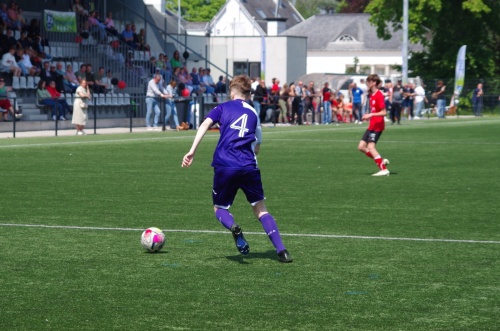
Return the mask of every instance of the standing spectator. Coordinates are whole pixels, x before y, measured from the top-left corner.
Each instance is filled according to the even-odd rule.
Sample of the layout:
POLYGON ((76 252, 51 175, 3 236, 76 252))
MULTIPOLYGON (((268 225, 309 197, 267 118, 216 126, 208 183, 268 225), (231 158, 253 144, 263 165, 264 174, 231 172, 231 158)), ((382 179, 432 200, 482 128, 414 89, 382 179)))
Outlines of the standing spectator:
POLYGON ((424 108, 425 102, 427 101, 426 99, 424 87, 425 87, 423 80, 420 85, 415 88, 415 97, 416 109, 414 119, 416 120, 420 119, 422 115, 422 111, 424 108))
POLYGON ((363 115, 367 112, 368 100, 367 87, 365 83, 365 79, 363 78, 361 79, 360 80, 360 84, 357 86, 363 91, 362 100, 362 104, 360 116, 362 118, 363 115))
POLYGON ((5 84, 4 78, 0 78, 0 110, 3 114, 3 119, 4 121, 8 121, 8 112, 10 112, 13 118, 16 120, 20 119, 22 116, 22 114, 15 112, 15 111, 9 99, 8 98, 8 92, 12 91, 12 87, 6 87, 5 84))
POLYGON ((265 85, 265 81, 261 80, 259 80, 259 84, 256 88, 254 94, 253 102, 254 108, 259 116, 261 122, 265 122, 265 114, 264 117, 261 114, 261 107, 264 102, 265 99, 267 99, 267 90, 265 85))
POLYGON ((316 93, 313 81, 310 81, 305 91, 304 106, 304 111, 305 117, 307 117, 307 113, 310 111, 312 115, 312 124, 318 124, 316 121, 316 100, 315 102, 316 97, 316 93))
POLYGON ((358 87, 356 83, 353 83, 352 87, 350 91, 350 97, 352 104, 352 112, 354 116, 355 120, 355 124, 362 124, 362 103, 363 93, 362 89, 358 87))
POLYGON ((331 102, 330 100, 332 96, 332 91, 329 87, 329 83, 325 82, 322 90, 323 104, 323 124, 328 125, 332 122, 332 115, 331 102))
MULTIPOLYGON (((385 110, 390 112, 392 103, 393 85, 391 80, 386 78, 384 86, 379 90, 383 93, 384 97, 384 100, 386 108, 387 109, 385 110)), ((388 122, 391 121, 384 117, 384 121, 388 122)))
POLYGON ((280 97, 279 95, 278 103, 280 110, 279 118, 278 119, 278 123, 288 124, 288 118, 290 110, 289 109, 288 105, 288 101, 290 97, 290 90, 289 85, 285 83, 282 88, 280 92, 280 97))
POLYGON ((482 116, 483 98, 483 85, 482 83, 478 83, 476 88, 474 89, 472 97, 472 101, 473 111, 475 116, 482 116))
POLYGON ((370 120, 369 126, 358 145, 358 150, 374 160, 379 170, 379 171, 371 176, 388 176, 390 173, 386 166, 390 161, 382 158, 376 148, 376 145, 385 128, 385 124, 384 119, 386 115, 384 96, 378 88, 379 84, 381 84, 381 80, 378 75, 373 74, 368 76, 366 80, 368 89, 371 94, 370 99, 370 113, 364 114, 362 120, 370 120))
POLYGON ((397 121, 398 126, 400 124, 401 116, 401 110, 404 98, 404 93, 402 85, 401 86, 402 81, 398 80, 396 85, 393 88, 392 97, 392 101, 390 113, 391 123, 393 124, 397 121))
POLYGON ((221 136, 215 151, 212 165, 214 169, 213 202, 215 215, 219 222, 232 233, 237 248, 240 253, 245 255, 249 253, 249 246, 243 235, 241 228, 234 220, 228 209, 232 205, 238 189, 242 189, 252 207, 254 214, 261 224, 276 250, 280 262, 292 262, 292 258, 283 244, 274 218, 267 210, 264 202, 265 198, 261 178, 260 171, 257 166, 255 145, 261 142, 261 131, 258 122, 258 116, 253 108, 244 102, 250 97, 251 86, 249 76, 235 76, 230 85, 231 100, 215 107, 200 126, 190 150, 183 158, 181 167, 189 167, 192 163, 197 148, 203 137, 210 127, 215 123, 219 123, 221 136), (240 125, 239 129, 234 130, 234 125, 240 125))
POLYGON ((181 66, 180 54, 178 50, 175 50, 173 54, 173 56, 171 60, 170 61, 171 66, 172 70, 175 70, 176 68, 180 68, 181 66))
POLYGON ((443 81, 442 80, 438 80, 435 90, 433 94, 433 98, 436 99, 437 113, 438 118, 445 118, 446 102, 445 96, 444 94, 446 87, 443 81))
POLYGON ((153 78, 148 83, 145 102, 147 107, 146 120, 145 118, 147 130, 149 131, 158 129, 158 123, 160 114, 160 110, 158 102, 157 97, 167 98, 168 94, 164 89, 159 83, 163 77, 159 74, 155 74, 153 78), (155 111, 153 126, 151 126, 151 116, 154 109, 154 113, 155 111))
POLYGON ((176 81, 172 80, 168 85, 166 89, 166 108, 165 125, 169 122, 172 129, 172 122, 170 121, 170 117, 173 116, 174 124, 177 131, 183 130, 183 127, 180 126, 179 123, 176 106, 174 99, 175 94, 176 96, 175 88, 177 84, 176 81))
POLYGON ((407 119, 410 120, 414 118, 414 105, 415 89, 415 85, 411 83, 409 83, 404 86, 403 90, 404 94, 403 107, 403 114, 407 114, 407 119))
POLYGON ((88 116, 88 105, 91 100, 91 95, 90 90, 85 79, 82 78, 80 86, 76 89, 75 99, 73 103, 73 111, 72 124, 74 124, 77 130, 76 135, 84 135, 86 134, 84 130, 88 116))
POLYGON ((58 100, 53 98, 52 96, 46 88, 46 83, 44 80, 40 80, 37 89, 36 93, 38 100, 40 104, 52 107, 52 118, 54 121, 57 120, 57 115, 64 117, 64 110, 62 104, 58 102, 58 100))
MULTIPOLYGON (((297 121, 296 124, 301 125, 304 123, 303 120, 304 107, 303 100, 305 96, 304 88, 303 83, 302 81, 298 81, 297 85, 295 87, 295 94, 293 102, 297 103, 298 105, 297 121)), ((293 103, 292 106, 293 108, 293 103)))
POLYGON ((55 101, 61 105, 61 110, 59 113, 59 120, 65 121, 66 119, 66 112, 72 112, 72 110, 68 104, 67 103, 65 98, 61 97, 61 93, 57 90, 55 81, 51 81, 47 87, 47 90, 55 101))
POLYGON ((16 51, 15 47, 11 46, 9 49, 9 52, 5 53, 2 57, 0 69, 1 72, 10 73, 14 74, 12 75, 18 77, 22 74, 22 71, 17 62, 14 55, 16 51))
POLYGON ((290 123, 293 124, 297 124, 302 122, 301 115, 300 117, 299 110, 299 105, 301 101, 301 97, 297 94, 298 88, 297 90, 298 86, 293 83, 291 84, 290 85, 290 97, 292 101, 291 102, 291 114, 290 123))

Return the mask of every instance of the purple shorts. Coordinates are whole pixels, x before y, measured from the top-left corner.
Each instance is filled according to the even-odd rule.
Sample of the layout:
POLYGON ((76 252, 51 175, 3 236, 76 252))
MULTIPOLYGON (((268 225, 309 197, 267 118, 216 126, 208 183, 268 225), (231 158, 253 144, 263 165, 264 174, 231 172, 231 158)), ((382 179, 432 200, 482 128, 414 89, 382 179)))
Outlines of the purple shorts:
POLYGON ((242 190, 246 196, 248 202, 253 205, 265 199, 262 184, 261 177, 259 169, 243 170, 238 170, 222 168, 214 168, 214 175, 212 196, 214 206, 223 209, 228 209, 232 204, 236 196, 238 189, 242 190))

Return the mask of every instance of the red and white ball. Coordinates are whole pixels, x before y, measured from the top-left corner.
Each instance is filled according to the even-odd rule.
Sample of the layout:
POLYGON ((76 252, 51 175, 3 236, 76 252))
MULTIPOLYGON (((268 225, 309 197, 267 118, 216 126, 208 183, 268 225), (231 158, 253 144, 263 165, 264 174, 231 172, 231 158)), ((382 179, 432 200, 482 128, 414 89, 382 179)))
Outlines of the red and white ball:
POLYGON ((143 232, 141 236, 141 243, 144 248, 149 252, 156 252, 160 251, 163 247, 165 243, 165 236, 161 229, 154 227, 150 227, 143 232))

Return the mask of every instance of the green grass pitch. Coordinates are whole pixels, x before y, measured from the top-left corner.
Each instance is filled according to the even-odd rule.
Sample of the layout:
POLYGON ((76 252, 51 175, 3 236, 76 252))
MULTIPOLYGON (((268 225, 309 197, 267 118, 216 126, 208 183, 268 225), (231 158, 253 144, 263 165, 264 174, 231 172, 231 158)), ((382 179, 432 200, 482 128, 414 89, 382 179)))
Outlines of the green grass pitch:
POLYGON ((229 233, 214 218, 211 203, 212 168, 210 164, 218 133, 206 135, 190 168, 182 170, 180 161, 191 145, 195 132, 146 133, 76 137, 4 139, 0 141, 0 322, 0 330, 436 330, 497 330, 500 313, 500 162, 500 120, 494 117, 478 119, 421 120, 388 127, 377 144, 380 154, 391 161, 389 177, 376 178, 369 175, 377 171, 374 162, 356 150, 366 126, 350 125, 264 128, 264 142, 258 159, 262 174, 268 209, 274 215, 294 263, 282 265, 241 192, 231 210, 250 244, 250 255, 240 256, 229 233), (153 225, 166 231, 167 244, 159 254, 147 254, 139 244, 142 230, 153 225))

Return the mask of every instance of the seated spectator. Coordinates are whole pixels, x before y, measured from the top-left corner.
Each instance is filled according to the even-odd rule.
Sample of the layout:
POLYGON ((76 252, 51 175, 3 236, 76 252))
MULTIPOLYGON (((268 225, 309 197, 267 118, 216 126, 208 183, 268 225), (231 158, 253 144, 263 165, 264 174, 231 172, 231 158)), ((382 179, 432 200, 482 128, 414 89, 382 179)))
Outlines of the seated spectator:
POLYGON ((56 79, 56 77, 51 75, 53 75, 53 74, 50 69, 50 67, 51 63, 47 61, 43 63, 43 68, 40 73, 40 77, 42 81, 43 79, 46 83, 47 84, 51 81, 56 79))
POLYGON ((88 20, 88 29, 90 32, 94 32, 94 31, 98 33, 98 37, 97 39, 101 42, 105 41, 106 37, 106 29, 105 31, 106 26, 97 19, 97 12, 95 11, 91 11, 88 20))
MULTIPOLYGON (((76 90, 79 85, 79 82, 74 72, 73 73, 72 65, 67 65, 66 67, 66 71, 62 73, 63 77, 64 90, 69 93, 75 93, 76 90)), ((59 74, 61 70, 60 70, 59 65, 61 65, 61 69, 62 69, 62 63, 58 63, 58 65, 57 70, 59 74)))
POLYGON ((154 75, 156 71, 156 57, 152 56, 149 59, 148 63, 146 65, 146 72, 150 75, 154 75))
POLYGON ((65 110, 62 105, 62 104, 58 102, 58 99, 54 99, 51 95, 46 88, 46 82, 43 80, 39 80, 38 87, 36 93, 38 100, 39 104, 48 106, 52 107, 52 118, 54 121, 57 120, 57 115, 59 114, 61 120, 65 120, 65 110))
POLYGON ((18 64, 22 71, 22 74, 28 76, 26 75, 32 76, 39 75, 41 71, 38 67, 34 66, 31 61, 30 56, 31 49, 29 48, 25 48, 27 49, 20 48, 17 52, 18 60, 18 64))
POLYGON ((72 112, 72 108, 68 105, 66 100, 64 96, 62 96, 60 92, 57 90, 55 81, 51 81, 47 87, 46 88, 54 100, 58 100, 56 101, 63 106, 64 111, 63 115, 58 119, 62 120, 66 120, 65 115, 65 113, 70 113, 72 112))
POLYGON ((194 68, 193 66, 192 71, 190 74, 192 82, 193 89, 192 93, 198 93, 198 92, 202 93, 206 90, 204 89, 205 88, 201 89, 200 82, 200 77, 195 66, 194 68))
MULTIPOLYGON (((9 48, 8 46, 7 48, 8 40, 8 39, 5 33, 4 34, 6 26, 1 25, 1 22, 0 23, 0 56, 8 52, 9 48)), ((1 17, 0 20, 1 21, 1 17)))
POLYGON ((23 9, 19 7, 18 8, 18 18, 21 23, 21 31, 25 31, 27 28, 26 20, 23 13, 23 9))
POLYGON ((170 63, 173 71, 174 70, 177 68, 180 68, 181 66, 180 54, 178 50, 177 50, 173 52, 173 57, 170 61, 170 63))
POLYGON ((110 87, 110 86, 104 83, 103 80, 105 77, 106 79, 106 75, 104 67, 100 67, 97 74, 95 74, 95 84, 99 86, 100 86, 100 90, 104 91, 101 93, 106 93, 106 92, 110 87))
POLYGON ((14 38, 13 33, 14 33, 13 30, 9 29, 6 32, 7 39, 7 43, 6 44, 7 48, 5 49, 10 49, 10 47, 14 46, 14 48, 17 44, 17 40, 14 38))
POLYGON ((131 24, 126 24, 125 29, 122 31, 121 36, 122 40, 131 47, 135 49, 134 39, 133 37, 133 33, 131 29, 131 24))
POLYGON ((17 4, 13 1, 12 1, 9 6, 7 10, 7 15, 11 23, 11 29, 21 31, 22 27, 21 22, 19 18, 18 8, 17 4))
POLYGON ((82 81, 86 79, 87 69, 87 68, 86 64, 81 64, 80 66, 80 70, 76 73, 75 74, 76 78, 77 77, 79 84, 77 85, 80 85, 82 81))
POLYGON ((8 9, 6 4, 4 3, 3 2, 0 6, 0 17, 2 20, 3 24, 4 24, 6 29, 11 30, 13 29, 13 25, 9 18, 8 13, 8 9))
MULTIPOLYGON (((56 64, 52 63, 54 64, 51 64, 50 69, 51 76, 54 77, 54 80, 56 84, 58 92, 59 91, 64 91, 64 82, 63 84, 64 79, 63 75, 59 74, 57 71, 56 64)), ((62 70, 62 66, 61 64, 61 68, 62 70)))
POLYGON ((136 27, 135 24, 131 24, 131 29, 133 37, 133 44, 134 44, 133 48, 139 50, 140 50, 139 39, 138 35, 136 31, 136 27))
POLYGON ((10 112, 13 118, 18 119, 22 118, 22 114, 16 113, 13 108, 8 97, 8 96, 7 92, 12 91, 12 87, 7 87, 5 86, 5 82, 3 78, 0 78, 0 111, 3 115, 3 119, 4 121, 8 121, 8 113, 10 112))
POLYGON ((216 84, 215 89, 215 93, 226 93, 227 89, 226 88, 226 84, 223 76, 222 75, 218 77, 220 78, 216 84))
POLYGON ((8 73, 12 73, 13 75, 14 76, 19 77, 22 73, 22 71, 17 62, 14 55, 16 51, 15 47, 13 46, 9 48, 9 52, 5 53, 2 57, 1 63, 0 66, 0 71, 3 72, 8 73))
POLYGON ((171 79, 172 71, 170 67, 171 66, 167 67, 167 63, 169 66, 169 62, 165 60, 165 56, 163 53, 159 54, 159 58, 155 63, 156 69, 159 69, 164 81, 168 82, 171 79))
POLYGON ((89 63, 86 66, 86 80, 88 85, 90 89, 93 93, 105 93, 106 91, 104 87, 96 81, 94 73, 92 71, 92 67, 89 63))
POLYGON ((103 83, 109 91, 113 92, 114 88, 114 87, 112 84, 112 79, 113 79, 112 75, 112 71, 109 69, 108 69, 105 76, 101 78, 102 85, 103 83))
POLYGON ((30 23, 27 29, 28 33, 28 37, 32 40, 36 39, 35 38, 35 37, 40 36, 41 32, 40 25, 40 21, 36 18, 32 18, 34 19, 31 19, 30 23))
POLYGON ((105 27, 108 32, 115 36, 117 36, 119 32, 117 30, 114 24, 114 21, 112 17, 112 12, 108 12, 107 15, 107 16, 104 22, 105 27))
POLYGON ((28 47, 31 48, 32 42, 28 37, 28 32, 25 30, 24 29, 21 33, 20 37, 17 41, 17 44, 19 48, 23 48, 24 49, 28 47))
POLYGON ((32 49, 36 52, 40 58, 50 61, 53 57, 45 51, 45 46, 49 46, 48 45, 45 39, 44 41, 41 36, 36 36, 32 45, 32 49))
POLYGON ((179 80, 179 83, 183 83, 187 89, 188 89, 190 94, 193 90, 192 80, 190 75, 188 74, 187 69, 184 65, 183 67, 181 67, 177 76, 179 80))
POLYGON ((143 27, 142 29, 140 29, 139 33, 137 36, 137 43, 139 47, 139 50, 146 51, 150 51, 150 46, 146 43, 146 39, 145 30, 143 27))
POLYGON ((88 16, 89 14, 90 13, 86 10, 84 8, 80 3, 80 0, 74 0, 73 7, 72 5, 72 10, 78 14, 84 16, 88 16))

